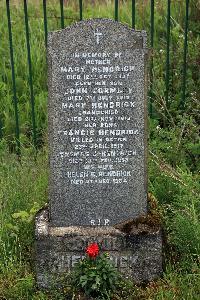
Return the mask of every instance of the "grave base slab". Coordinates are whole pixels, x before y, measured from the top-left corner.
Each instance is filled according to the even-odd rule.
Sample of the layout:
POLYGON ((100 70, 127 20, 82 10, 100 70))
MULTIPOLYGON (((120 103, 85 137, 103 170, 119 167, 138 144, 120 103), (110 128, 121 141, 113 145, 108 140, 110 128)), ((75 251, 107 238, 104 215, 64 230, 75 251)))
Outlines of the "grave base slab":
POLYGON ((68 273, 72 270, 75 263, 80 259, 84 257, 87 245, 93 242, 97 242, 102 252, 107 252, 117 268, 126 278, 130 278, 137 283, 152 281, 162 275, 162 235, 160 227, 156 230, 142 231, 128 234, 112 227, 77 227, 73 226, 69 227, 53 227, 50 222, 48 208, 38 212, 36 217, 35 228, 36 243, 35 247, 36 253, 36 270, 37 284, 39 288, 51 288, 61 278, 63 274, 68 273))

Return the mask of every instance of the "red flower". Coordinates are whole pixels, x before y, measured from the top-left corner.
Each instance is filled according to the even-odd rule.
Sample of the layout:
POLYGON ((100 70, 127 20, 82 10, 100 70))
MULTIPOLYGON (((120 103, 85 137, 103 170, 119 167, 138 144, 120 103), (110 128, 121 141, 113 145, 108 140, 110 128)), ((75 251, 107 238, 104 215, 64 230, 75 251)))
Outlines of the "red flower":
POLYGON ((95 258, 99 253, 99 248, 97 243, 94 243, 90 245, 86 248, 86 252, 90 258, 95 258))

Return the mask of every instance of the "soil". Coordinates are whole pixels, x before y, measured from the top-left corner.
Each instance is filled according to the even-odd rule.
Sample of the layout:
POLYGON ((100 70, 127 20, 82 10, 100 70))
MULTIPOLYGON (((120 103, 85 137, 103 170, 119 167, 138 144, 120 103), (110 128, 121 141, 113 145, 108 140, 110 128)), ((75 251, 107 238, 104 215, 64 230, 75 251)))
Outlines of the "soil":
POLYGON ((130 234, 151 234, 160 230, 161 223, 161 215, 157 207, 158 207, 156 198, 151 194, 149 192, 148 197, 148 212, 146 215, 142 215, 139 217, 134 219, 130 219, 124 222, 115 225, 114 227, 119 230, 125 233, 130 234))

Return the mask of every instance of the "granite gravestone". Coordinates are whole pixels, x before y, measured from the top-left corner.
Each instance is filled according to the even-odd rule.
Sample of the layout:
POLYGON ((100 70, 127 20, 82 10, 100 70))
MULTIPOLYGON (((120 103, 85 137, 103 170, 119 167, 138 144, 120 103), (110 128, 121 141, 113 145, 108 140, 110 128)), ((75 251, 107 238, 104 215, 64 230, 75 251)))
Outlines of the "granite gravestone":
POLYGON ((58 32, 49 33, 48 57, 49 65, 49 133, 50 161, 50 187, 51 221, 54 226, 87 225, 113 225, 131 218, 137 217, 147 212, 147 197, 146 142, 146 33, 133 31, 127 27, 109 20, 90 20, 70 27, 58 32))
POLYGON ((146 124, 147 116, 146 73, 147 56, 146 33, 142 31, 135 31, 120 23, 105 19, 95 19, 77 23, 60 31, 49 33, 48 44, 48 72, 49 104, 48 109, 49 127, 50 171, 49 198, 50 208, 40 211, 36 218, 36 262, 37 282, 40 287, 49 287, 52 278, 72 269, 75 262, 83 257, 86 246, 93 241, 98 242, 102 250, 109 252, 116 266, 121 272, 139 282, 145 280, 151 280, 159 276, 162 271, 162 246, 161 235, 159 226, 153 228, 142 225, 127 233, 120 230, 120 224, 124 224, 147 214, 147 182, 146 157, 147 147, 146 124))

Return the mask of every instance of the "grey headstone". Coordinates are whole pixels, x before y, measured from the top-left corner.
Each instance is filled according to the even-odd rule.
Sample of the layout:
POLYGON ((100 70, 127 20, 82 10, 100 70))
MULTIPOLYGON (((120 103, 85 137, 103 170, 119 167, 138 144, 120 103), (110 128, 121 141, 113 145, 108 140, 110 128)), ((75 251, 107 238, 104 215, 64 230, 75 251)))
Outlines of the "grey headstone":
POLYGON ((147 212, 146 129, 147 100, 146 93, 146 58, 147 54, 146 33, 142 31, 135 31, 120 23, 105 19, 95 19, 80 22, 57 32, 49 33, 48 44, 48 59, 49 69, 48 73, 49 101, 48 109, 49 121, 50 175, 50 221, 53 226, 102 225, 113 225, 139 216, 147 212))

